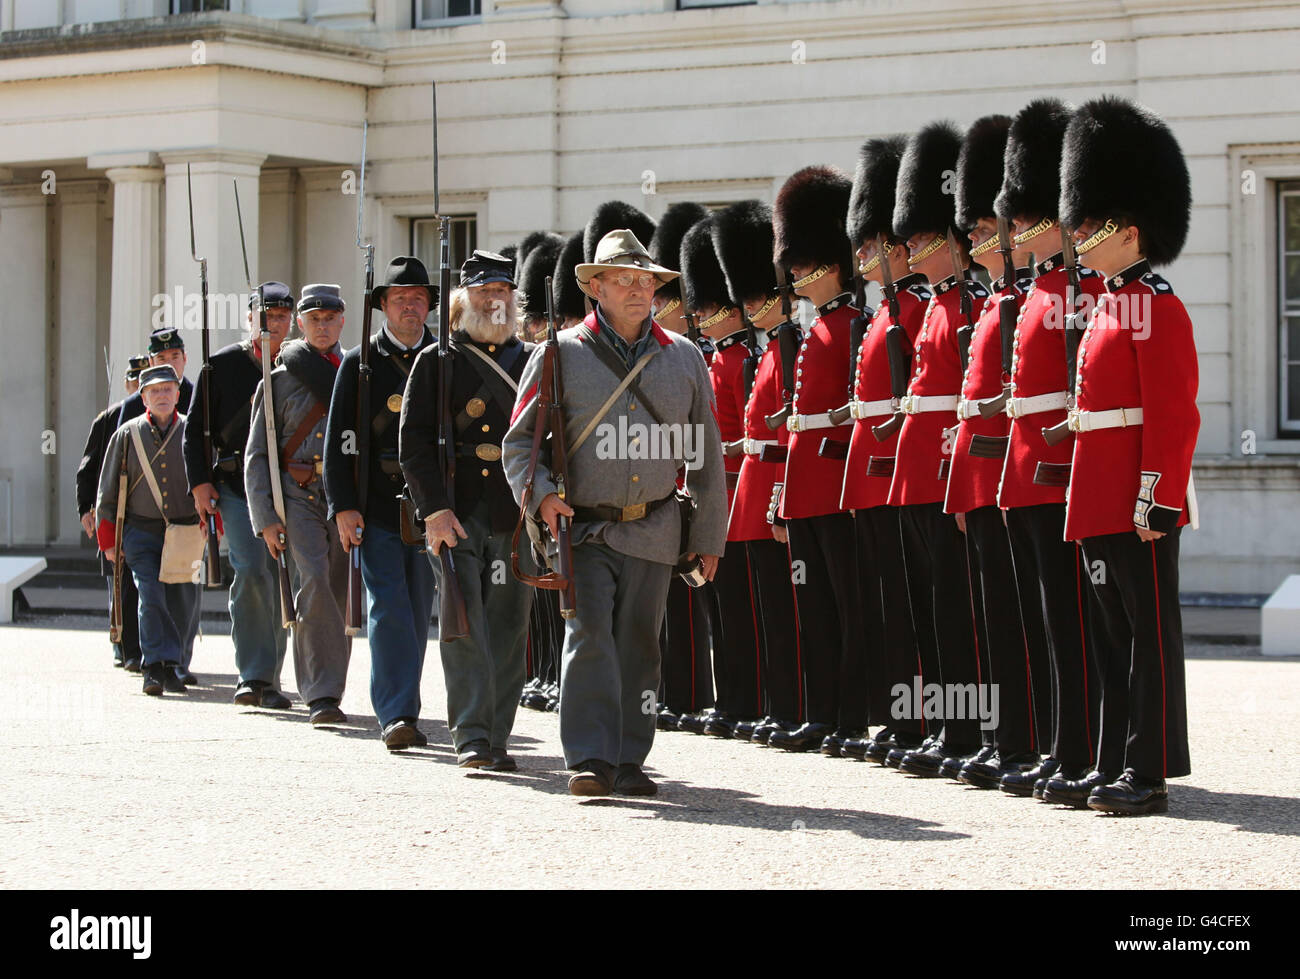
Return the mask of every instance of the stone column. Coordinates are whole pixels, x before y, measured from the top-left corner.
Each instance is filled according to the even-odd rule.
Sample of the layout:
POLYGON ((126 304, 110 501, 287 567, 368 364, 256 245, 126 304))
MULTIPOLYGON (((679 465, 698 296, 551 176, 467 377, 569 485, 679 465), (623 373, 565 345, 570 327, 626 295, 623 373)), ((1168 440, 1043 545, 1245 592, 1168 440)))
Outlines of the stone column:
MULTIPOLYGON (((343 171, 357 168, 337 165, 300 169, 304 192, 305 245, 302 264, 303 281, 297 288, 308 282, 327 282, 340 284, 347 305, 349 323, 360 323, 363 282, 363 254, 356 244, 356 194, 343 194, 343 171)), ((358 330, 346 329, 344 344, 350 347, 360 335, 358 330)))
MULTIPOLYGON (((0 361, 0 385, 7 417, 0 429, 0 545, 45 545, 50 472, 49 457, 42 449, 49 426, 47 377, 54 352, 47 350, 47 337, 51 318, 48 245, 51 197, 43 193, 40 183, 0 187, 0 296, 0 342, 7 353, 0 361)), ((80 447, 57 446, 75 453, 80 447)))
POLYGON ((242 338, 246 332, 247 290, 235 203, 235 185, 239 186, 239 205, 247 241, 250 273, 257 284, 259 254, 259 182, 264 155, 227 151, 201 150, 161 154, 165 174, 164 285, 168 298, 165 309, 171 311, 174 325, 184 332, 188 361, 187 374, 196 381, 201 361, 200 269, 191 251, 187 163, 192 177, 195 249, 200 257, 206 258, 208 270, 210 347, 213 352, 242 338))
POLYGON ((125 365, 130 356, 145 349, 161 287, 161 250, 160 233, 162 214, 161 187, 163 172, 153 153, 131 153, 88 157, 90 169, 104 169, 113 187, 112 282, 109 349, 112 363, 125 365))

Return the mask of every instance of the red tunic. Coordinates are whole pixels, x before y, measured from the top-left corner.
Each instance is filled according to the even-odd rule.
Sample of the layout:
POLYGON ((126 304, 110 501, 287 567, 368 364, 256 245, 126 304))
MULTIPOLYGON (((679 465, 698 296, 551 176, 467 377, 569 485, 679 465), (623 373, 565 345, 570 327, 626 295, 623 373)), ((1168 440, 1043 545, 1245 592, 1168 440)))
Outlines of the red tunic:
MULTIPOLYGON (((784 464, 760 461, 758 455, 744 455, 731 509, 727 541, 771 540, 774 536, 767 515, 774 486, 783 479, 784 464)), ((759 441, 774 441, 781 445, 788 444, 788 434, 784 425, 773 431, 767 427, 764 418, 779 411, 784 404, 781 387, 780 359, 775 328, 768 332, 768 341, 759 363, 750 397, 744 409, 744 437, 759 441)))
POLYGON ((1165 532, 1195 521, 1195 497, 1190 470, 1201 418, 1196 405, 1198 363, 1190 317, 1168 283, 1143 261, 1106 281, 1108 293, 1101 297, 1079 346, 1076 381, 1077 408, 1081 411, 1102 411, 1123 408, 1142 408, 1142 424, 1077 433, 1075 441, 1064 534, 1067 541, 1146 528, 1165 532))
MULTIPOLYGON (((708 364, 708 368, 717 406, 717 418, 721 439, 724 444, 742 438, 745 401, 743 386, 743 364, 749 352, 742 342, 746 334, 742 329, 714 343, 715 352, 708 364)), ((742 457, 728 457, 724 456, 724 468, 727 473, 739 474, 742 457)), ((734 476, 727 480, 728 512, 733 504, 734 476)))
MULTIPOLYGON (((1000 412, 988 420, 977 414, 959 421, 945 500, 945 513, 965 513, 982 507, 995 505, 1005 457, 972 456, 969 451, 973 435, 1006 438, 1011 422, 1005 412, 1000 412)), ((998 290, 985 301, 970 347, 968 367, 963 377, 962 399, 973 402, 981 402, 998 396, 1002 390, 1002 352, 999 307, 1000 298, 1009 292, 1013 293, 1018 307, 1022 306, 1031 283, 1026 269, 1025 277, 1005 288, 998 279, 998 290)))
MULTIPOLYGON (((792 410, 801 415, 816 415, 841 406, 845 403, 849 362, 849 342, 850 322, 859 312, 849 305, 846 294, 821 307, 817 318, 805 335, 796 364, 796 379, 792 410)), ((786 482, 781 503, 781 516, 785 519, 805 518, 839 512, 845 460, 819 456, 822 439, 849 442, 853 427, 845 425, 791 433, 786 468, 786 482)))
MULTIPOLYGON (((858 419, 854 424, 846 465, 840 504, 845 510, 887 505, 891 481, 890 476, 866 475, 871 458, 893 459, 898 437, 897 431, 883 442, 876 439, 870 428, 887 420, 891 411, 870 418, 858 419)), ((881 301, 860 347, 855 394, 859 401, 866 402, 885 400, 891 397, 891 390, 886 333, 892 324, 887 303, 881 301)), ((911 345, 915 344, 931 293, 922 275, 912 274, 896 282, 899 317, 911 345)))
MULTIPOLYGON (((1066 391, 1067 379, 1063 318, 1067 279, 1058 255, 1036 265, 1037 274, 1018 318, 1012 365, 1013 397, 1024 398, 1066 391)), ((1065 487, 1034 484, 1038 463, 1069 464, 1073 450, 1073 437, 1066 438, 1054 446, 1048 446, 1041 432, 1066 418, 1066 409, 1062 407, 1013 419, 998 503, 1003 508, 1065 502, 1065 487)), ((1081 270, 1080 291, 1093 299, 1104 290, 1102 278, 1090 270, 1081 270)), ((1080 296, 1080 308, 1086 311, 1093 302, 1080 296)))
MULTIPOLYGON (((945 462, 951 459, 951 436, 945 438, 944 432, 956 426, 956 409, 949 411, 932 411, 908 415, 899 434, 896 466, 889 497, 890 505, 908 505, 940 503, 944 500, 947 478, 945 462)), ((963 322, 960 310, 960 291, 953 276, 932 287, 935 294, 926 309, 917 342, 908 394, 920 397, 959 396, 962 384, 962 373, 956 332, 963 322)), ((977 280, 967 280, 973 305, 977 311, 989 294, 977 280)))

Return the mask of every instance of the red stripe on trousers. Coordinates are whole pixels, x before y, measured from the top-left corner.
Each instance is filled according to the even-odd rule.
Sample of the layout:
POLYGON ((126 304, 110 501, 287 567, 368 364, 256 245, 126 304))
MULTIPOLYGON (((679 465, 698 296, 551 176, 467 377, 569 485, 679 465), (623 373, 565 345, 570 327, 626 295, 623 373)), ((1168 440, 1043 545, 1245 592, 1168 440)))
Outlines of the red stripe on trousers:
POLYGON ((1081 547, 1075 544, 1076 586, 1076 601, 1079 618, 1082 663, 1083 667, 1082 673, 1083 681, 1085 731, 1089 747, 1089 763, 1095 761, 1094 743, 1090 725, 1087 662, 1087 648, 1086 631, 1083 610, 1083 604, 1081 580, 1081 570, 1082 552, 1081 547))
POLYGON ((1161 739, 1162 743, 1162 765, 1161 778, 1166 777, 1167 769, 1167 700, 1165 662, 1159 604, 1160 599, 1155 548, 1155 541, 1150 541, 1151 550, 1157 624, 1157 641, 1161 664, 1162 710, 1161 739))

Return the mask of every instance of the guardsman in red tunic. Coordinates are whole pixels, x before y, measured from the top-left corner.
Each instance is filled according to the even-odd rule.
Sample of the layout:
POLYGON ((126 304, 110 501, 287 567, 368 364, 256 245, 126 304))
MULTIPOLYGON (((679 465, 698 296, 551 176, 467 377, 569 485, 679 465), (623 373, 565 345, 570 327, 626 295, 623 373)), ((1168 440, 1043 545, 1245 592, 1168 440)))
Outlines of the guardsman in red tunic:
POLYGON ((756 723, 742 721, 736 724, 734 737, 765 744, 774 731, 795 731, 803 720, 803 684, 798 619, 787 534, 774 501, 783 483, 788 432, 783 424, 773 430, 764 419, 780 412, 783 406, 780 357, 777 330, 783 320, 773 261, 772 210, 759 200, 744 200, 713 214, 712 237, 732 305, 741 304, 753 328, 767 339, 756 366, 742 363, 742 381, 751 387, 743 407, 741 440, 723 447, 728 460, 742 460, 729 517, 728 546, 743 541, 754 583, 764 649, 762 684, 765 694, 765 716, 756 723))
MULTIPOLYGON (((763 715, 762 676, 763 638, 757 605, 754 576, 743 542, 729 536, 713 581, 702 587, 714 589, 717 599, 712 648, 717 708, 706 720, 704 733, 731 739, 739 721, 756 725, 763 715)), ((743 416, 745 408, 744 363, 751 353, 740 307, 732 302, 713 240, 715 223, 711 215, 692 226, 683 238, 680 255, 682 289, 687 307, 698 319, 698 330, 713 343, 714 352, 708 367, 714 393, 718 426, 723 446, 743 440, 743 416)), ((733 505, 743 456, 723 454, 729 514, 733 505)))
POLYGON ((1135 814, 1168 811, 1166 779, 1190 773, 1178 567, 1180 534, 1184 525, 1197 523, 1191 468, 1200 421, 1196 404, 1198 365, 1191 320, 1168 282, 1150 269, 1174 261, 1187 239, 1191 201, 1189 173, 1180 147, 1169 127, 1151 112, 1120 98, 1104 97, 1084 104, 1071 119, 1065 135, 1060 205, 1061 221, 1074 230, 1079 258, 1105 277, 1106 292, 1099 300, 1077 350, 1076 405, 1068 422, 1076 434, 1065 528, 1066 538, 1081 542, 1097 600, 1103 685, 1099 764, 1122 757, 1123 772, 1102 769, 1080 781, 1093 784, 1086 805, 1106 813, 1135 814))
POLYGON ((1062 229, 1058 221, 1061 147, 1070 110, 1057 99, 1039 99, 1027 105, 1013 120, 1007 144, 1002 187, 995 204, 998 216, 1011 224, 1017 246, 1035 253, 1035 279, 1017 321, 1012 347, 1010 396, 1005 406, 1012 423, 998 502, 1005 512, 1023 610, 1031 634, 1028 649, 1038 746, 1043 758, 1038 766, 1004 775, 1000 787, 1010 794, 1040 797, 1048 779, 1062 769, 1069 778, 1079 778, 1092 768, 1100 691, 1091 634, 1089 586, 1079 547, 1064 539, 1064 505, 1073 448, 1069 434, 1050 446, 1041 432, 1065 420, 1069 371, 1064 326, 1067 305, 1089 306, 1101 287, 1101 278, 1085 269, 1077 272, 1077 288, 1072 287, 1062 248, 1062 229), (1040 624, 1047 646, 1035 641, 1040 624))
POLYGON ((942 728, 931 743, 901 755, 899 769, 920 776, 938 776, 945 758, 963 759, 979 752, 981 741, 977 691, 980 677, 965 540, 953 517, 943 512, 963 371, 958 329, 969 324, 964 299, 969 298, 973 314, 989 294, 969 273, 965 244, 955 227, 954 200, 944 187, 956 167, 963 136, 948 122, 931 123, 910 138, 900 167, 892 222, 896 237, 907 240, 910 267, 928 277, 934 291, 917 338, 910 383, 902 406, 906 415, 899 438, 889 503, 899 506, 909 595, 921 659, 920 683, 943 692, 941 707, 930 697, 907 697, 909 708, 917 701, 941 715, 942 728))
POLYGON ((786 423, 790 435, 780 513, 787 526, 800 613, 807 720, 797 731, 772 733, 768 744, 798 752, 820 747, 824 754, 838 757, 843 740, 864 737, 867 720, 865 643, 863 638, 853 517, 839 504, 845 462, 844 455, 820 454, 823 439, 848 443, 853 428, 847 422, 836 426, 827 414, 845 402, 850 359, 849 326, 856 313, 846 291, 855 261, 844 229, 852 181, 842 170, 816 165, 796 172, 784 184, 774 204, 774 261, 789 271, 796 294, 812 303, 818 314, 805 334, 797 356, 791 412, 786 423))
MULTIPOLYGON (((662 663, 662 693, 657 725, 660 730, 679 730, 702 735, 714 704, 714 696, 710 649, 712 587, 690 588, 678 574, 670 578, 667 612, 661 637, 662 663)), ((688 229, 709 214, 708 209, 695 202, 678 202, 668 207, 654 231, 647 249, 655 263, 670 269, 679 270, 681 242, 688 229)), ((680 334, 687 333, 680 279, 675 279, 656 290, 652 305, 654 319, 666 330, 680 334)))
MULTIPOLYGON (((970 227, 971 257, 990 272, 994 293, 986 300, 971 341, 957 414, 959 420, 944 510, 954 515, 966 537, 981 663, 988 670, 982 681, 997 690, 996 728, 984 730, 986 746, 956 772, 960 780, 975 787, 997 789, 1003 775, 1033 768, 1040 762, 1032 719, 1028 646, 1031 631, 1023 621, 1007 529, 996 499, 1011 425, 1000 400, 1008 375, 1004 375, 1004 344, 1007 358, 1016 318, 1030 284, 1028 248, 1014 248, 1008 228, 1005 243, 994 215, 994 200, 1002 184, 1004 152, 1012 119, 1001 114, 979 118, 967 132, 957 164, 956 201, 958 225, 970 227)), ((1033 635, 1045 658, 1045 640, 1040 623, 1033 635)))
POLYGON ((893 717, 893 689, 899 682, 909 687, 918 671, 917 643, 908 601, 898 508, 888 504, 889 490, 894 470, 897 431, 878 439, 872 429, 888 421, 893 413, 888 332, 896 324, 903 332, 892 341, 904 370, 908 370, 924 313, 931 296, 924 277, 908 269, 906 246, 893 235, 891 223, 898 170, 907 140, 903 135, 868 140, 861 146, 846 225, 850 241, 857 249, 860 276, 883 285, 886 268, 892 280, 893 300, 888 297, 877 307, 858 348, 851 415, 854 421, 841 494, 841 506, 854 512, 866 647, 869 724, 884 725, 873 738, 847 740, 841 749, 844 756, 868 757, 883 764, 890 749, 912 750, 925 739, 922 717, 893 717))

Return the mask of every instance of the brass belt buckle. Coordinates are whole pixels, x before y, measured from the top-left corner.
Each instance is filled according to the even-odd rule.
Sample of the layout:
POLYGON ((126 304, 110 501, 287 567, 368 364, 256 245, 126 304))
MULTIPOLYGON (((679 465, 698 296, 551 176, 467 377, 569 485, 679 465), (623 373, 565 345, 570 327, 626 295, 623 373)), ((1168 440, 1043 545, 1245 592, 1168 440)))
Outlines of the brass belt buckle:
POLYGON ((1080 413, 1077 409, 1071 409, 1068 414, 1067 419, 1067 425, 1070 430, 1077 433, 1082 431, 1080 413))
POLYGON ((475 446, 475 454, 480 460, 494 462, 500 460, 502 452, 500 447, 490 443, 481 443, 475 446))
POLYGON ((323 461, 318 460, 313 463, 315 473, 318 475, 323 475, 323 461))
POLYGON ((641 519, 646 515, 647 504, 643 502, 622 507, 620 521, 629 521, 641 519))
POLYGON ((904 396, 900 401, 900 410, 909 415, 917 413, 918 409, 917 400, 917 396, 908 394, 904 396))

